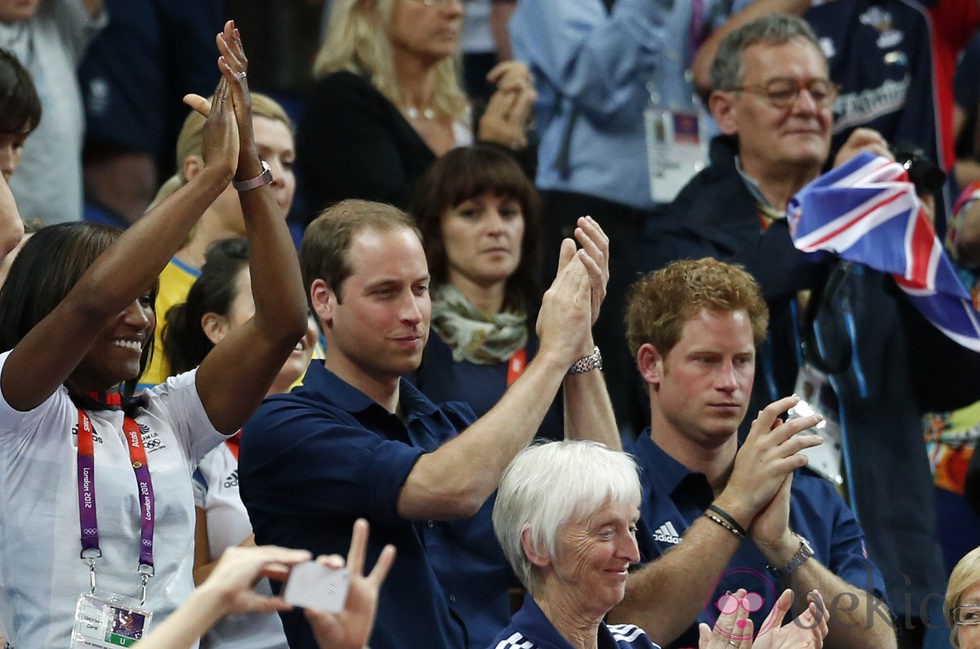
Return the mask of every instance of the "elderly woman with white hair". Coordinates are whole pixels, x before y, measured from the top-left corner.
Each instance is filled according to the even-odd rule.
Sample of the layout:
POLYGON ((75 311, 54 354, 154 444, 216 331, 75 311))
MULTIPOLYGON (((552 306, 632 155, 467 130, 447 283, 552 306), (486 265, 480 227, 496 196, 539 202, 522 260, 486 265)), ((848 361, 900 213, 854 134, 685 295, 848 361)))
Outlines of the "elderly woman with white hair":
MULTIPOLYGON (((523 605, 491 645, 496 649, 596 649, 601 648, 646 649, 656 647, 641 628, 631 625, 605 625, 602 617, 623 598, 630 565, 640 559, 635 537, 641 497, 637 468, 631 457, 594 442, 566 441, 531 445, 514 458, 501 479, 493 511, 494 532, 508 560, 528 592, 523 605)), ((827 632, 828 613, 817 593, 811 593, 808 607, 792 624, 778 627, 792 603, 792 590, 781 595, 761 628, 769 629, 753 640, 753 628, 745 606, 724 607, 713 630, 702 624, 699 649, 760 649, 820 649, 827 632)), ((747 594, 741 590, 731 595, 737 604, 747 594)))

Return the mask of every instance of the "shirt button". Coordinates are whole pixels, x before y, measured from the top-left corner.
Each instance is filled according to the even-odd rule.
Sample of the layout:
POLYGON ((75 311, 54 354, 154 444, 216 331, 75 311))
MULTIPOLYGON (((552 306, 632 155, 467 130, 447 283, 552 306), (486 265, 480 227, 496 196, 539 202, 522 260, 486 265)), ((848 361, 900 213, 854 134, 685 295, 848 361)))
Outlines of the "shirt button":
POLYGON ((426 524, 427 524, 427 527, 431 529, 435 527, 435 524, 433 520, 428 520, 426 524))
POLYGON ((453 594, 449 594, 449 596, 448 598, 451 603, 454 603, 456 600, 455 596, 453 594))

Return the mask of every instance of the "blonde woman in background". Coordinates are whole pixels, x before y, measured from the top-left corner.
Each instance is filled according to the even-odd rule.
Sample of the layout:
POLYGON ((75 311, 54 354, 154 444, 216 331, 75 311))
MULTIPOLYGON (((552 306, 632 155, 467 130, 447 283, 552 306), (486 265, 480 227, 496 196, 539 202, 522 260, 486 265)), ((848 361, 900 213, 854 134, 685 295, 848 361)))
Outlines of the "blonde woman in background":
POLYGON ((945 597, 945 613, 947 621, 951 628, 950 640, 955 649, 980 649, 980 547, 976 547, 965 555, 955 566, 950 576, 945 597))
MULTIPOLYGON (((154 386, 172 374, 162 351, 162 335, 168 310, 175 304, 184 302, 191 286, 200 274, 208 248, 217 240, 245 236, 243 215, 236 192, 230 183, 219 197, 209 206, 185 242, 160 275, 155 310, 160 322, 155 332, 155 353, 140 379, 139 388, 154 386)), ((251 93, 254 136, 260 158, 268 163, 273 179, 271 187, 281 215, 284 219, 292 204, 296 185, 293 169, 295 154, 292 123, 282 106, 269 97, 258 93, 251 93)), ((203 169, 202 142, 204 118, 192 111, 186 119, 177 139, 178 170, 161 187, 149 210, 183 186, 203 169)))
POLYGON ((471 144, 475 140, 495 143, 519 153, 527 148, 526 128, 536 96, 530 74, 522 63, 510 61, 497 65, 487 77, 497 87, 481 117, 475 122, 465 94, 459 83, 457 63, 464 4, 459 0, 337 0, 333 3, 327 34, 313 67, 317 80, 299 127, 300 182, 307 222, 323 208, 345 198, 361 198, 406 207, 413 184, 437 158, 454 147, 471 144))

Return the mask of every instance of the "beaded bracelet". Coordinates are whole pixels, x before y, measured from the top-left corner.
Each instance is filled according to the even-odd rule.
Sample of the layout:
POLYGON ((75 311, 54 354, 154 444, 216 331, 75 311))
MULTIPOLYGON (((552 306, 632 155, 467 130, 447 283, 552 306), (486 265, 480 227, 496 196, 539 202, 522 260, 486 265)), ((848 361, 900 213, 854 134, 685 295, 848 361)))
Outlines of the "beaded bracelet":
POLYGON ((724 528, 740 539, 745 539, 747 534, 746 530, 732 517, 722 509, 713 504, 708 506, 705 516, 711 520, 724 528))

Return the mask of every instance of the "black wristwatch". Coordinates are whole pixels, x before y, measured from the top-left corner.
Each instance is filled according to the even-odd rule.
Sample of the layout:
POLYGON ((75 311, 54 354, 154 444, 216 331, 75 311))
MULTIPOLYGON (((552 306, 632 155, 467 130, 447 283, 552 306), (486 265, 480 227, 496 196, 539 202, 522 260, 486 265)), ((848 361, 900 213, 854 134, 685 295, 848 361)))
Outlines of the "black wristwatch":
POLYGON ((787 563, 780 567, 774 567, 767 564, 767 568, 777 576, 781 578, 789 577, 793 573, 807 560, 814 555, 814 550, 806 538, 794 532, 794 536, 799 539, 800 543, 799 549, 787 563))

